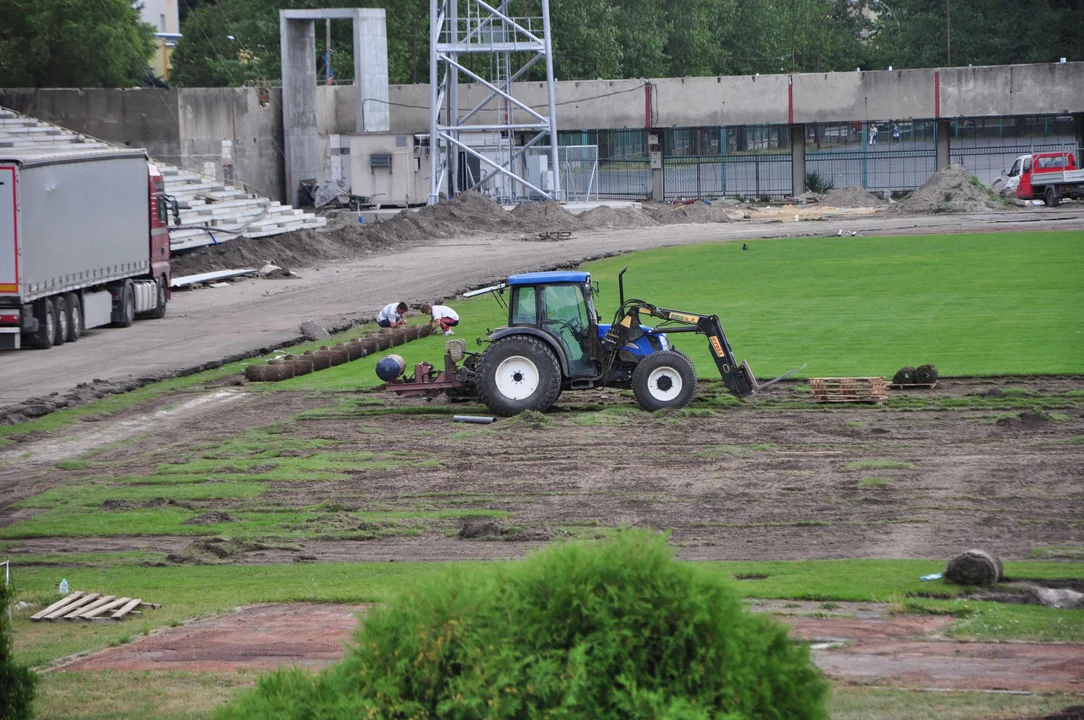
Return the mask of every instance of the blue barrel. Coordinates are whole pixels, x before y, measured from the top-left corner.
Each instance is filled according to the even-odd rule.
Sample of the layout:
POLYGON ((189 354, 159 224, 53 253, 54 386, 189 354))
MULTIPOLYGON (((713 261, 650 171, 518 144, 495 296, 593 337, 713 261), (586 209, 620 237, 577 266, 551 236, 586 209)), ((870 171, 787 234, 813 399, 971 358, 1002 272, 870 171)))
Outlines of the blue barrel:
POLYGON ((378 361, 376 368, 376 373, 379 378, 386 382, 390 382, 394 380, 404 373, 406 368, 404 359, 398 355, 393 354, 385 357, 378 361))

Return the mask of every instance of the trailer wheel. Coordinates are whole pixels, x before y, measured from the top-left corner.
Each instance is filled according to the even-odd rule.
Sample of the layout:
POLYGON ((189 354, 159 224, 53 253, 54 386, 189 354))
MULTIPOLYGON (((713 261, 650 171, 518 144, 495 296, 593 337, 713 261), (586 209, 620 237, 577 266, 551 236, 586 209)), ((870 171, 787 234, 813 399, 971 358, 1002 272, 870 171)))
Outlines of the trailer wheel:
POLYGON ((166 283, 164 274, 156 279, 157 293, 157 299, 156 306, 150 316, 157 319, 165 316, 168 299, 168 295, 166 283))
POLYGON ((1059 207, 1061 199, 1058 194, 1055 186, 1048 186, 1045 191, 1044 198, 1045 204, 1050 207, 1059 207))
POLYGON ((34 302, 33 306, 35 318, 38 322, 38 329, 33 333, 32 343, 35 348, 42 349, 52 348, 56 330, 56 319, 54 306, 50 299, 43 298, 34 302))
POLYGON ((83 334, 83 322, 80 299, 78 294, 74 293, 69 293, 65 297, 67 311, 68 333, 68 342, 76 342, 83 334))
POLYGON ((67 306, 63 295, 53 298, 55 322, 56 327, 54 341, 54 345, 58 346, 64 344, 67 339, 69 331, 68 315, 67 306))
POLYGON ((119 306, 114 307, 113 320, 111 324, 113 327, 124 328, 129 327, 133 324, 135 316, 135 306, 134 289, 130 280, 126 280, 121 287, 119 294, 119 306))
POLYGON ((632 375, 632 387, 634 396, 643 410, 654 411, 666 408, 677 409, 686 407, 692 400, 696 387, 696 375, 691 361, 682 353, 675 351, 661 351, 649 355, 638 363, 632 375))
POLYGON ((476 376, 476 382, 479 397, 491 412, 503 416, 510 416, 529 410, 544 412, 550 408, 560 394, 562 375, 556 356, 541 340, 531 336, 521 335, 503 338, 492 343, 481 356, 476 376))

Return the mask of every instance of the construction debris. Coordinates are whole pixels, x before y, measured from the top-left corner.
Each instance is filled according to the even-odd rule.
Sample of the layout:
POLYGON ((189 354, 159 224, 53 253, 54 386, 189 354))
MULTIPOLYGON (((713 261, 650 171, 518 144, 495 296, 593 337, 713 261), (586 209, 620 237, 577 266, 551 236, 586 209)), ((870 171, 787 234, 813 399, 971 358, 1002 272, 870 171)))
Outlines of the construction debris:
POLYGON ((142 614, 136 608, 142 607, 156 609, 162 605, 146 602, 139 598, 121 597, 110 595, 102 596, 98 593, 88 593, 81 591, 71 593, 59 601, 31 616, 31 621, 82 620, 122 620, 130 614, 142 614))
POLYGON ((883 403, 888 401, 889 397, 888 383, 882 377, 840 377, 838 378, 812 378, 809 382, 810 390, 814 401, 828 403, 883 403))
POLYGON ((1010 210, 1012 206, 983 184, 962 166, 950 165, 933 174, 920 188, 916 190, 906 199, 889 207, 888 213, 966 213, 1010 210))
POLYGON ((244 269, 222 270, 178 277, 177 275, 173 277, 170 284, 172 288, 179 288, 202 284, 213 284, 222 280, 255 273, 258 270, 251 268, 244 269))

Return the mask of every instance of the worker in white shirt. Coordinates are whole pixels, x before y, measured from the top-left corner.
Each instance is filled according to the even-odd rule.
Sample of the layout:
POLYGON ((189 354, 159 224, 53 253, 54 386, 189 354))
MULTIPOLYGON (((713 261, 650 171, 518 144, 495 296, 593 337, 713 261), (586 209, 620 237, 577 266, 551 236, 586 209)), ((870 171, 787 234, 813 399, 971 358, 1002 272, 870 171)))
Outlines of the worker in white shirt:
POLYGON ((431 324, 438 326, 444 335, 453 335, 451 328, 458 325, 459 321, 459 316, 454 310, 447 306, 423 304, 420 309, 424 313, 429 313, 431 320, 431 324))
POLYGON ((377 324, 383 328, 391 328, 403 326, 407 324, 403 316, 408 310, 408 305, 404 302, 391 303, 383 307, 377 316, 377 324))

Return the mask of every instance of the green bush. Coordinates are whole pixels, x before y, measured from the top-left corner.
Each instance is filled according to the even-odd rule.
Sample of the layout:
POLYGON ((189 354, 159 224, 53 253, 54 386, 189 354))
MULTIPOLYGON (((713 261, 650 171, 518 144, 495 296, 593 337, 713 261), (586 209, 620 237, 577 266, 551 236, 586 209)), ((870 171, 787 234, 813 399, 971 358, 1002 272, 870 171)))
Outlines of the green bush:
POLYGON ((218 720, 277 718, 324 720, 355 718, 630 718, 682 720, 825 719, 823 703, 827 685, 804 647, 791 642, 784 628, 763 616, 749 614, 728 584, 691 565, 676 562, 662 538, 641 533, 624 533, 600 544, 572 543, 543 551, 523 561, 466 570, 451 570, 368 615, 344 661, 316 676, 297 669, 279 671, 261 680, 256 689, 215 715, 218 720))
POLYGON ((12 647, 11 630, 8 610, 12 592, 0 575, 0 720, 25 720, 32 717, 32 706, 36 677, 29 669, 15 664, 12 655, 12 647))
POLYGON ((806 186, 808 190, 818 194, 825 194, 834 188, 834 183, 829 179, 823 176, 817 171, 813 170, 806 174, 806 186))

